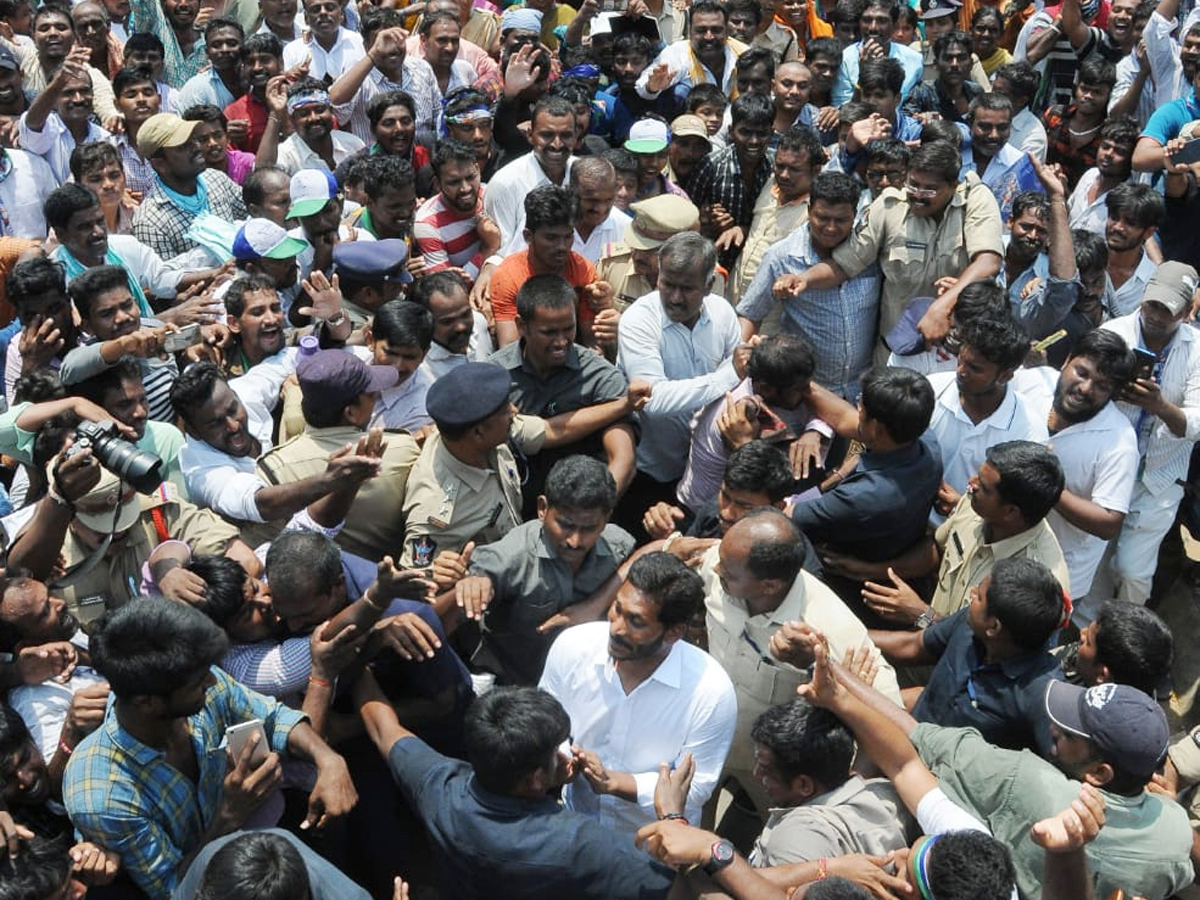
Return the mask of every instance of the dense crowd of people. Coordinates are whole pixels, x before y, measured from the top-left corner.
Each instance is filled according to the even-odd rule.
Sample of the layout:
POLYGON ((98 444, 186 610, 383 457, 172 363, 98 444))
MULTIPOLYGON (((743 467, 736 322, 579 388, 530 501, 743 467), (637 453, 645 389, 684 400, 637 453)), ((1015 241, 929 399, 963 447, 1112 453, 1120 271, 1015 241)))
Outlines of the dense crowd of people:
POLYGON ((1199 530, 1200 439, 1200 7, 1182 0, 580 0, 428 0, 404 7, 389 0, 0 0, 0 844, 0 900, 419 900, 732 897, 736 900, 1072 900, 1189 897, 1200 870, 1200 732, 1165 714, 1187 641, 1154 612, 1162 544, 1180 523, 1199 530))

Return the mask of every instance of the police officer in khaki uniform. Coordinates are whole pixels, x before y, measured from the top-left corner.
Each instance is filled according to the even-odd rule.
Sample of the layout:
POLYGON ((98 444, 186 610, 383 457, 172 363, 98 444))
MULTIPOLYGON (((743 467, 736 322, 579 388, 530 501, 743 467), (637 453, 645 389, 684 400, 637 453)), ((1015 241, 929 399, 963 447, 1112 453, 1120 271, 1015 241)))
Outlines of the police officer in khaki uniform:
POLYGON ((460 365, 438 379, 429 390, 425 407, 439 430, 427 438, 409 478, 404 504, 406 527, 400 566, 427 568, 440 551, 461 552, 468 542, 485 543, 497 540, 522 521, 522 476, 509 439, 522 455, 536 453, 545 445, 546 425, 543 419, 519 417, 509 399, 510 373, 496 364, 471 362, 460 365))
POLYGON ((361 240, 355 241, 341 241, 333 246, 333 273, 337 275, 343 296, 342 311, 350 319, 356 331, 368 324, 376 309, 388 301, 400 297, 406 285, 414 280, 408 270, 408 245, 403 239, 361 240))
POLYGON ((183 541, 196 554, 228 555, 258 570, 252 549, 241 541, 237 529, 214 513, 183 500, 174 486, 166 481, 150 495, 140 494, 100 465, 89 449, 56 463, 50 474, 51 492, 33 507, 27 521, 18 525, 11 542, 8 563, 11 568, 27 568, 66 600, 69 609, 85 627, 109 609, 117 608, 142 593, 143 565, 157 545, 166 541, 183 541), (52 574, 60 556, 65 574, 54 581, 52 574))
MULTIPOLYGON (((301 408, 306 426, 304 432, 260 457, 256 473, 269 484, 288 484, 325 473, 330 455, 348 444, 357 444, 367 430, 379 391, 396 383, 396 370, 390 367, 368 365, 353 354, 337 348, 299 356, 296 372, 302 397, 301 408)), ((406 431, 386 431, 380 473, 362 484, 346 515, 344 526, 336 540, 342 549, 374 562, 386 555, 395 555, 405 533, 403 509, 406 483, 419 452, 416 442, 406 431)))
MULTIPOLYGON (((683 231, 698 231, 700 223, 699 210, 693 203, 678 195, 665 193, 630 205, 630 210, 634 216, 633 221, 627 226, 623 243, 607 245, 597 266, 597 278, 614 286, 614 307, 621 313, 637 299, 657 289, 658 263, 658 250, 671 235, 683 231)), ((712 292, 723 293, 723 283, 719 289, 715 284, 712 292)))
POLYGON ((937 297, 926 318, 940 320, 943 335, 959 292, 969 283, 994 278, 999 272, 1004 252, 1001 217, 995 195, 971 172, 960 181, 961 154, 947 142, 934 142, 918 148, 911 160, 905 189, 886 188, 861 217, 851 237, 833 251, 832 263, 822 261, 802 275, 783 275, 773 286, 777 299, 798 295, 803 289, 834 289, 876 263, 883 274, 882 297, 875 363, 886 364, 889 351, 882 338, 898 322, 910 300, 917 297, 937 297), (939 295, 937 283, 948 275, 958 280, 939 295))

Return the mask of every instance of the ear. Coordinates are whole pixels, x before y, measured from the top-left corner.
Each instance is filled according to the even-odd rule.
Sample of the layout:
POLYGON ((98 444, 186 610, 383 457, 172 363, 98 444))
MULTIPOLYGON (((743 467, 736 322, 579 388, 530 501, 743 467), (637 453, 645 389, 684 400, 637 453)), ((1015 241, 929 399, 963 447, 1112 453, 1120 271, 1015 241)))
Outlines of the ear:
POLYGON ((678 623, 665 629, 663 639, 665 644, 670 645, 683 638, 687 631, 688 623, 678 623))
POLYGON ((760 582, 760 588, 763 593, 772 594, 772 595, 786 593, 787 588, 791 585, 786 585, 779 579, 765 579, 760 582))
POLYGON ((548 502, 545 495, 539 495, 536 502, 537 508, 537 514, 539 521, 544 520, 548 507, 548 502))
POLYGON ((818 787, 816 782, 811 776, 802 774, 792 780, 790 787, 794 793, 798 794, 806 799, 813 797, 818 793, 818 787))
POLYGON ((374 349, 375 339, 373 333, 372 324, 367 324, 364 328, 363 335, 366 345, 373 350, 374 349))
POLYGON ((1096 762, 1084 774, 1084 782, 1099 788, 1101 788, 1110 783, 1115 776, 1112 766, 1106 762, 1096 762))
POLYGON ((1015 374, 1015 369, 1004 370, 999 373, 997 377, 997 383, 1003 385, 1009 383, 1015 374))
POLYGON ((226 317, 226 325, 230 332, 234 334, 240 334, 241 331, 240 322, 237 317, 227 314, 226 317))
POLYGON ((532 230, 528 228, 524 228, 522 234, 527 247, 531 245, 532 241, 532 230))
POLYGON ((1114 680, 1107 665, 1101 664, 1096 668, 1095 673, 1096 679, 1095 684, 1112 683, 1114 680))
MULTIPOLYGON (((522 317, 519 314, 514 317, 514 323, 518 331, 519 335, 524 336, 527 327, 522 317)), ((526 230, 526 234, 528 234, 528 230, 526 230)))

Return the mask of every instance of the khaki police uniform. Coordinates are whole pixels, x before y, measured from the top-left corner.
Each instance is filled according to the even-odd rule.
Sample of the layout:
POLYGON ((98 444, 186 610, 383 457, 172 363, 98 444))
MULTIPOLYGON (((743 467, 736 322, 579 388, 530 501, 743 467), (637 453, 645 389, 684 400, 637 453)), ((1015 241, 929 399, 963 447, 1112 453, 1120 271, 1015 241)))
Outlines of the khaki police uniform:
POLYGON ((807 223, 809 205, 807 195, 783 206, 778 201, 776 183, 773 174, 764 186, 756 201, 752 223, 730 281, 729 300, 736 305, 756 274, 759 265, 767 250, 774 244, 807 223))
POLYGON ((936 296, 935 281, 946 276, 959 276, 972 259, 983 252, 992 252, 1003 258, 1002 223, 996 198, 974 173, 969 173, 957 186, 952 199, 939 218, 930 216, 912 216, 905 192, 888 187, 862 214, 851 238, 833 251, 833 260, 851 279, 873 264, 878 263, 883 279, 876 363, 885 364, 889 352, 882 340, 900 318, 907 304, 914 298, 936 296))
MULTIPOLYGON (((362 484, 347 515, 343 529, 336 540, 344 550, 373 561, 388 555, 396 556, 405 533, 404 518, 405 492, 410 473, 419 455, 419 449, 414 439, 405 431, 388 431, 385 437, 387 446, 383 454, 380 474, 362 484)), ((269 484, 286 484, 317 476, 325 471, 330 455, 348 444, 356 444, 365 433, 350 424, 324 428, 306 428, 304 432, 263 455, 258 462, 257 473, 269 484)))
MULTIPOLYGON (((504 443, 489 454, 490 466, 485 470, 465 464, 450 453, 437 432, 428 437, 410 474, 403 510, 406 523, 401 561, 403 567, 428 567, 438 553, 444 550, 460 552, 470 540, 482 545, 497 540, 522 522, 522 476, 512 449, 504 443)), ((533 454, 541 450, 545 437, 545 422, 540 418, 516 416, 509 438, 524 454, 533 454)))
MULTIPOLYGON (((126 538, 90 569, 74 577, 68 575, 65 584, 55 591, 66 600, 68 608, 85 625, 95 620, 107 610, 118 608, 141 593, 144 563, 158 544, 166 540, 178 540, 187 543, 194 554, 223 555, 230 542, 240 536, 237 528, 210 510, 198 507, 184 500, 172 483, 164 482, 152 495, 136 494, 142 513, 126 538)), ((83 562, 91 552, 69 528, 62 550, 66 571, 83 562)))

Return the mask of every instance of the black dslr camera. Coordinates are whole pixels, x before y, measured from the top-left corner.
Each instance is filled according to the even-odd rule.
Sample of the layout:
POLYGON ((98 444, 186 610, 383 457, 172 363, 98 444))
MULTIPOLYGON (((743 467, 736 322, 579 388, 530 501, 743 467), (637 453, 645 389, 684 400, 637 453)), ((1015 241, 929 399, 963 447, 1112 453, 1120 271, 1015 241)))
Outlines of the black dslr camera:
POLYGON ((67 459, 84 447, 90 447, 100 464, 141 493, 150 493, 160 486, 163 480, 161 459, 153 454, 139 450, 134 444, 118 436, 114 422, 105 420, 99 423, 83 421, 76 426, 74 443, 67 454, 67 459))

